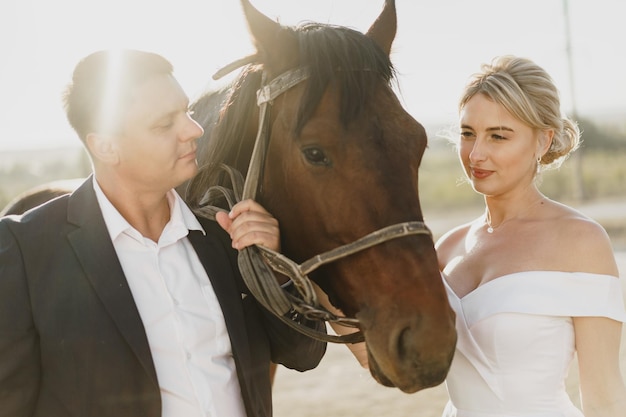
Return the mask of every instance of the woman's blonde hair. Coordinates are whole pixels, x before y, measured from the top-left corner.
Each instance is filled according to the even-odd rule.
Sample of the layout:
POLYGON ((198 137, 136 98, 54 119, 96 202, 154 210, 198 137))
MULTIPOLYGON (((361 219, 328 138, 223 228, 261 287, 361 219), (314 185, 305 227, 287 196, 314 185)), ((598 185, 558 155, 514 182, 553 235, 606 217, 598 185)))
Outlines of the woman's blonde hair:
POLYGON ((542 68, 529 59, 512 56, 501 56, 494 59, 491 63, 481 65, 481 72, 472 76, 463 93, 459 103, 460 111, 475 94, 483 94, 495 102, 501 105, 512 115, 531 127, 538 130, 552 129, 554 134, 550 148, 540 159, 539 164, 545 168, 556 168, 568 157, 570 153, 577 149, 580 143, 580 132, 576 123, 561 114, 559 93, 550 75, 542 68))

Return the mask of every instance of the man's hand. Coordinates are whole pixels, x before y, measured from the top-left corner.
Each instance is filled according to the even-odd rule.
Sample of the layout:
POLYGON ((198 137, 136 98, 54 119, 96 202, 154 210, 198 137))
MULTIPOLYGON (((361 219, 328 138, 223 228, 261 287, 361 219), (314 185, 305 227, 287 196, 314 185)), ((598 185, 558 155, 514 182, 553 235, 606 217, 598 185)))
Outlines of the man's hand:
POLYGON ((218 223, 230 236, 232 240, 232 247, 239 250, 251 245, 256 244, 278 252, 280 252, 280 235, 278 221, 259 204, 252 200, 248 199, 240 202, 235 205, 229 213, 222 212, 216 213, 216 219, 218 223))

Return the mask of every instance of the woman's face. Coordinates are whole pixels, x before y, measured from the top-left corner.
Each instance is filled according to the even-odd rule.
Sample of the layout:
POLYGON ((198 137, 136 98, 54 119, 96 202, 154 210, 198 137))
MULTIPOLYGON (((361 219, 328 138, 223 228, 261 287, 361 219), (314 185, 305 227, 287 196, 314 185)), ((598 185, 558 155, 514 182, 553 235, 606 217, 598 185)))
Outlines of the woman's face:
POLYGON ((460 128, 459 157, 468 178, 476 192, 488 196, 499 196, 532 185, 537 165, 537 157, 541 155, 536 131, 513 116, 501 105, 496 103, 483 94, 475 94, 460 111, 460 128))

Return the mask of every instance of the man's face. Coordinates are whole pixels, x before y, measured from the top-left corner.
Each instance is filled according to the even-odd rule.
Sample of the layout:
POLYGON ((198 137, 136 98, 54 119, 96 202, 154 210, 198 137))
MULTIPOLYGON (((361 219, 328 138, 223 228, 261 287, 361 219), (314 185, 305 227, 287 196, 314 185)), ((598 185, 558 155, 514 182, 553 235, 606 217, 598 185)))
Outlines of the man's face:
POLYGON ((203 129, 191 118, 188 110, 189 100, 174 77, 170 75, 155 75, 136 88, 126 114, 120 133, 114 136, 114 141, 119 157, 119 161, 115 168, 120 179, 139 191, 157 189, 169 190, 190 178, 197 172, 196 151, 196 141, 203 133, 203 129))

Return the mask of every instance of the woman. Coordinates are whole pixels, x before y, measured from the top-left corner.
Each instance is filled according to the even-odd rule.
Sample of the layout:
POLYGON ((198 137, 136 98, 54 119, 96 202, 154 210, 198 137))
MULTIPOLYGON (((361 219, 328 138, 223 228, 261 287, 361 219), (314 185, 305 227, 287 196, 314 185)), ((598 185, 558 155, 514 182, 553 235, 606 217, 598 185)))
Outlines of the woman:
POLYGON ((548 198, 539 191, 536 180, 542 169, 558 166, 579 145, 579 131, 574 122, 561 116, 558 92, 550 76, 531 60, 507 56, 496 59, 471 79, 460 100, 460 134, 458 154, 468 180, 475 191, 483 195, 486 206, 484 215, 445 234, 436 244, 440 265, 451 305, 457 314, 458 343, 454 360, 446 382, 450 398, 444 413, 444 417, 539 417, 583 417, 567 395, 564 382, 570 363, 577 353, 582 407, 585 417, 622 417, 626 415, 626 390, 619 368, 619 351, 622 323, 626 318, 618 271, 608 236, 600 225, 573 209, 548 198))

